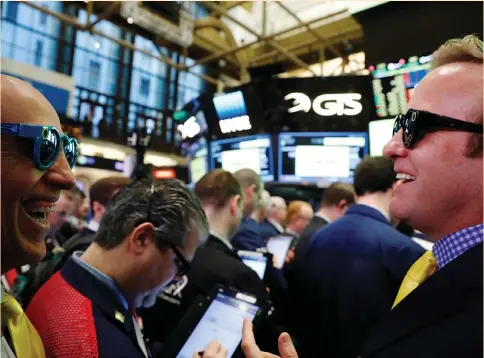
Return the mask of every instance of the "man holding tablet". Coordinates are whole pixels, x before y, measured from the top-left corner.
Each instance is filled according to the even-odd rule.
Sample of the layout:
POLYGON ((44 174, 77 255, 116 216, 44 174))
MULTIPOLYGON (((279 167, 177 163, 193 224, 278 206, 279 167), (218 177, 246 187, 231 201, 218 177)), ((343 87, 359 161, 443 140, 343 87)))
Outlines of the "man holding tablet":
POLYGON ((221 169, 216 169, 203 176, 195 185, 194 192, 200 200, 209 223, 210 233, 206 243, 198 249, 191 264, 192 268, 179 282, 172 283, 160 294, 155 305, 150 308, 142 310, 145 333, 150 340, 155 342, 164 343, 173 329, 184 315, 194 301, 200 296, 206 296, 217 284, 232 287, 243 292, 251 294, 262 300, 269 300, 269 295, 265 285, 254 270, 244 264, 230 243, 230 239, 239 226, 242 216, 242 190, 238 182, 231 173, 221 169))

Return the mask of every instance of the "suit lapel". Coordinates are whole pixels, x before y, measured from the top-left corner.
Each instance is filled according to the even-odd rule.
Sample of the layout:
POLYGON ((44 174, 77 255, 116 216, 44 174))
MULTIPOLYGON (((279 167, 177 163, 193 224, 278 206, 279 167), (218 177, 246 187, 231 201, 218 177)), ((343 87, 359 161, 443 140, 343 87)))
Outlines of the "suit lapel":
POLYGON ((457 258, 442 269, 438 271, 418 287, 393 309, 373 333, 362 350, 362 356, 378 351, 422 327, 430 325, 444 317, 465 309, 471 297, 482 297, 482 244, 476 246, 457 258))

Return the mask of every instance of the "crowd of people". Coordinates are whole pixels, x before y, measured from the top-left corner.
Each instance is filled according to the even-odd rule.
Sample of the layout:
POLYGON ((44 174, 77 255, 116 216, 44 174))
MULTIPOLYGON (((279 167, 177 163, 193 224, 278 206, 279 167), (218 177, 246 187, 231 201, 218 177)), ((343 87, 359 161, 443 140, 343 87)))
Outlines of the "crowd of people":
MULTIPOLYGON (((483 357, 482 255, 483 227, 483 48, 481 40, 471 36, 446 43, 433 54, 433 69, 421 82, 410 100, 408 113, 396 118, 393 136, 384 149, 384 157, 366 157, 356 166, 353 185, 337 182, 325 189, 318 209, 301 200, 287 202, 281 197, 271 196, 258 174, 249 168, 231 173, 220 168, 206 173, 191 189, 178 179, 133 181, 123 177, 107 177, 94 182, 86 193, 77 187, 72 170, 77 152, 76 140, 63 135, 57 114, 47 100, 28 83, 6 75, 1 75, 2 117, 1 159, 2 249, 2 323, 1 356, 25 358, 50 357, 160 357, 178 323, 198 297, 207 295, 217 285, 225 285, 271 303, 271 310, 254 333, 250 320, 244 320, 241 347, 246 358, 283 357, 367 358, 402 357, 483 357), (264 253, 270 258, 263 278, 244 263, 237 252, 241 250, 264 253), (292 244, 280 267, 267 242, 290 235, 292 244), (410 225, 435 243, 430 251, 397 228, 399 223, 410 225)), ((227 349, 215 340, 193 357, 218 358, 227 356, 227 349)))

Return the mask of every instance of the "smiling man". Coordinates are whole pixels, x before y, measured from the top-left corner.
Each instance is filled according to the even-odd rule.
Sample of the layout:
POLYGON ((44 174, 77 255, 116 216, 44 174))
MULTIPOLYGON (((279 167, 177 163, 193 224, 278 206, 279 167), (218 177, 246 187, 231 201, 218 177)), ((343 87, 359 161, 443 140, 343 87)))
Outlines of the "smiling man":
POLYGON ((392 357, 482 357, 483 353, 483 251, 483 137, 483 43, 473 35, 462 39, 450 41, 433 54, 433 69, 418 86, 409 104, 410 109, 406 115, 397 118, 394 129, 394 136, 384 149, 384 155, 393 159, 398 177, 406 180, 396 188, 390 208, 393 215, 425 234, 435 242, 435 246, 412 266, 403 282, 394 304, 394 308, 366 344, 362 356, 375 358, 392 357))
MULTIPOLYGON (((38 262, 46 253, 45 238, 50 229, 47 219, 50 212, 55 211, 55 204, 62 190, 69 190, 76 182, 71 170, 77 151, 77 142, 61 135, 61 127, 57 113, 45 98, 36 90, 24 81, 5 75, 1 75, 1 153, 1 274, 14 268, 38 262)), ((18 357, 44 357, 44 350, 39 337, 15 300, 4 292, 2 287, 2 333, 1 356, 14 357, 11 346, 18 357)))

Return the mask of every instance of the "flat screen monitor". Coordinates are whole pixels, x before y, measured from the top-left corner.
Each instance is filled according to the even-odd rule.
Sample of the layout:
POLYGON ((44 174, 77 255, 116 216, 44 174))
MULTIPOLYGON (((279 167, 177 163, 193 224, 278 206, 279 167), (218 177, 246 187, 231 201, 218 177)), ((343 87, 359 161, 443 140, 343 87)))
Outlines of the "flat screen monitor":
POLYGON ((383 119, 369 122, 369 130, 370 152, 370 156, 381 156, 383 153, 383 149, 385 145, 389 142, 392 137, 393 127, 394 123, 394 119, 383 119))
POLYGON ((396 63, 383 63, 371 67, 373 79, 372 83, 377 114, 378 118, 393 118, 398 115, 406 113, 408 108, 407 104, 412 96, 415 89, 420 82, 430 70, 431 64, 431 56, 424 56, 420 57, 414 56, 407 60, 403 59, 396 63))
POLYGON ((271 136, 266 134, 243 137, 240 137, 213 141, 210 146, 211 154, 211 169, 222 168, 230 172, 234 172, 240 169, 248 168, 253 170, 258 173, 263 181, 274 181, 274 168, 271 136))
POLYGON ((193 153, 189 161, 189 170, 191 183, 195 183, 208 172, 208 150, 206 146, 203 146, 193 153))
POLYGON ((293 183, 305 182, 315 184, 321 187, 326 187, 336 181, 340 181, 352 184, 354 170, 358 164, 368 153, 368 134, 364 132, 317 132, 315 133, 280 133, 279 138, 279 181, 293 183))

